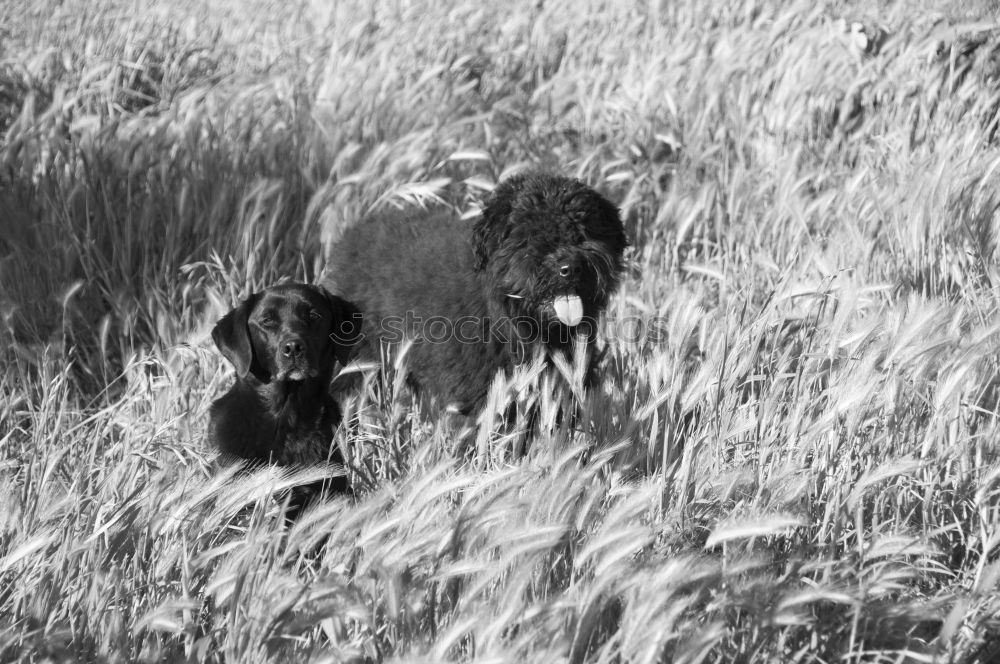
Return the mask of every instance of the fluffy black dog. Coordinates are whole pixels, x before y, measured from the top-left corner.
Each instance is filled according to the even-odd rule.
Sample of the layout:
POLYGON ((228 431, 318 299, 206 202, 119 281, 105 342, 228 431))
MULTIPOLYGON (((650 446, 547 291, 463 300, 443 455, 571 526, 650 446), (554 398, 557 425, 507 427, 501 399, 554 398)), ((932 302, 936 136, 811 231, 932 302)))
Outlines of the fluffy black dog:
POLYGON ((531 357, 540 344, 548 352, 568 350, 575 338, 583 335, 589 344, 596 331, 596 321, 619 283, 627 241, 617 208, 583 182, 549 174, 531 173, 510 177, 496 187, 477 222, 462 220, 451 209, 406 215, 384 213, 347 229, 331 252, 324 286, 355 303, 363 312, 364 339, 356 348, 362 358, 379 360, 381 345, 414 339, 406 360, 412 384, 443 402, 438 404, 468 414, 482 406, 494 376, 531 357))
MULTIPOLYGON (((319 287, 305 284, 284 284, 253 294, 218 321, 211 335, 216 345, 237 371, 233 388, 211 405, 208 439, 219 450, 218 464, 225 465, 240 462, 309 465, 327 462, 344 463, 339 448, 330 445, 341 416, 339 407, 328 391, 336 362, 346 363, 350 346, 358 339, 360 321, 355 306, 319 287)), ((334 491, 347 490, 346 478, 337 478, 329 488, 334 491)))

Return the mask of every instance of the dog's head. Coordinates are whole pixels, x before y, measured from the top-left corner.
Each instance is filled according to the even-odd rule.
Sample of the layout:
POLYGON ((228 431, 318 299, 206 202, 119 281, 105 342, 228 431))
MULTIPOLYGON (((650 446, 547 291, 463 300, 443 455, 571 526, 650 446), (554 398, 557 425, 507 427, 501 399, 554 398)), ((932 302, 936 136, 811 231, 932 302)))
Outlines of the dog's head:
POLYGON ((234 366, 239 378, 251 374, 263 382, 280 381, 298 381, 330 375, 336 360, 345 365, 352 346, 358 341, 361 330, 360 312, 350 303, 331 294, 321 287, 304 284, 283 284, 253 294, 220 319, 212 331, 213 340, 222 353, 234 366))
POLYGON ((474 266, 486 279, 494 299, 502 304, 505 313, 513 318, 526 318, 538 321, 543 328, 554 324, 573 329, 584 320, 595 321, 618 286, 623 268, 623 254, 627 241, 617 207, 581 181, 553 175, 529 173, 511 177, 499 184, 488 201, 473 230, 474 266))

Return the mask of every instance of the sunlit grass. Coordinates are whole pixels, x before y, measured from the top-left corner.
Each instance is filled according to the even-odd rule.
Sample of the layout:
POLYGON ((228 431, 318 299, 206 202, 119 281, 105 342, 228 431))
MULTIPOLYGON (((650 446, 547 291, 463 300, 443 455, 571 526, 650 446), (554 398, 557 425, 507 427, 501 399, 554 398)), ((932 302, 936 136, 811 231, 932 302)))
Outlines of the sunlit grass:
POLYGON ((529 2, 517 9, 478 3, 169 3, 66 0, 0 6, 0 544, 0 660, 39 661, 990 662, 1000 657, 998 407, 998 100, 994 3, 713 2, 529 2), (620 204, 632 241, 627 278, 608 310, 609 337, 596 389, 582 392, 582 358, 547 373, 531 363, 496 385, 480 418, 428 417, 402 381, 404 363, 363 372, 337 435, 357 495, 321 504, 291 526, 280 515, 288 487, 326 477, 327 468, 214 475, 203 436, 208 406, 232 381, 208 334, 216 318, 245 294, 281 279, 316 280, 340 231, 375 209, 444 203, 471 217, 495 181, 528 164, 584 178, 620 204), (639 320, 658 320, 657 337, 633 335, 639 320))

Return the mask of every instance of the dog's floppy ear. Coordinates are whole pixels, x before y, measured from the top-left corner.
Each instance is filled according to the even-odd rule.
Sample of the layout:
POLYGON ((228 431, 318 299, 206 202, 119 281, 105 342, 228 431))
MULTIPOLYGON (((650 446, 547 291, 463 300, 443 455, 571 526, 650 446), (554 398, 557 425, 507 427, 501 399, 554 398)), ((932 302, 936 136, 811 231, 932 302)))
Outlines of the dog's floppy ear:
POLYGON ((362 338, 362 313, 354 304, 338 296, 332 294, 321 286, 316 286, 328 300, 333 314, 330 337, 333 352, 337 362, 344 366, 350 361, 352 349, 362 338))
POLYGON ((481 217, 475 224, 473 230, 474 269, 479 271, 485 268, 490 256, 496 252, 509 233, 510 229, 510 217, 517 191, 529 175, 520 174, 508 178, 498 184, 485 204, 481 217))
POLYGON ((624 250, 629 244, 620 215, 618 207, 602 195, 592 191, 593 201, 589 202, 597 212, 597 223, 590 225, 590 232, 606 243, 615 254, 620 256, 624 250))
POLYGON ((234 367, 238 377, 243 378, 249 373, 255 360, 252 342, 249 333, 248 322, 250 314, 260 297, 260 293, 254 293, 235 308, 223 316, 217 323, 212 331, 212 339, 223 355, 234 367))

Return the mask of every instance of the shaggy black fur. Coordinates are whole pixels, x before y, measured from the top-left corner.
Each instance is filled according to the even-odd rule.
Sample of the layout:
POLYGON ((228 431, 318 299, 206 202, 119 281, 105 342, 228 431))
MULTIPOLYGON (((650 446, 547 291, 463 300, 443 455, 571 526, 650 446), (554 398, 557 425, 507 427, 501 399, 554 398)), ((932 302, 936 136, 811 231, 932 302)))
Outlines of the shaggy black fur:
MULTIPOLYGON (((212 333, 215 344, 236 369, 236 382, 227 393, 212 404, 208 438, 219 452, 218 463, 223 466, 238 462, 308 465, 327 462, 344 463, 339 448, 330 446, 341 415, 338 403, 330 396, 329 388, 336 361, 346 362, 349 349, 360 333, 360 320, 354 306, 320 287, 303 284, 284 284, 255 293, 219 320, 212 333)), ((347 490, 346 478, 337 478, 329 488, 334 491, 347 490)))
POLYGON ((356 348, 362 357, 378 361, 380 344, 416 338, 407 358, 411 381, 450 407, 466 414, 481 407, 495 374, 531 357, 535 345, 543 344, 548 351, 567 349, 575 337, 582 335, 592 342, 598 317, 619 284, 627 242, 617 208, 583 182, 553 175, 530 173, 509 178, 496 187, 477 222, 464 221, 449 209, 405 215, 391 213, 379 215, 347 229, 330 254, 324 283, 328 289, 356 303, 363 312, 364 339, 356 348), (575 313, 582 313, 582 323, 566 322, 567 304, 560 311, 555 303, 577 297, 575 313))

